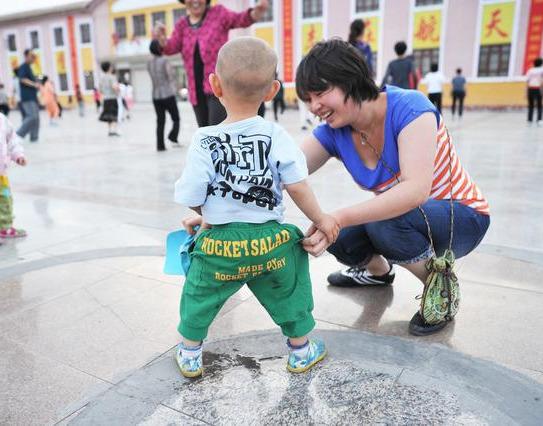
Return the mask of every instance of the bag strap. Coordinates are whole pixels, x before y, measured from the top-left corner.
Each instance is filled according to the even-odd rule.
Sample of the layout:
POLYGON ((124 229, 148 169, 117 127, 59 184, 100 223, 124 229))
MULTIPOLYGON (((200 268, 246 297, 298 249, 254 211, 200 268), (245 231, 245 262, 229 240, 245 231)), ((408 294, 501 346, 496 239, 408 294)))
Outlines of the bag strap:
MULTIPOLYGON (((454 232, 453 233, 454 225, 454 210, 452 174, 452 144, 450 134, 446 128, 447 139, 449 147, 449 174, 450 196, 450 223, 449 244, 448 249, 452 252, 452 247, 454 232)), ((380 155, 362 132, 359 132, 364 144, 368 145, 374 153, 378 159, 392 176, 395 178, 397 183, 400 183, 398 176, 386 162, 383 158, 382 154, 380 155)), ((430 224, 427 216, 421 205, 416 208, 418 208, 424 219, 427 229, 431 251, 432 251, 435 257, 436 255, 430 224)))

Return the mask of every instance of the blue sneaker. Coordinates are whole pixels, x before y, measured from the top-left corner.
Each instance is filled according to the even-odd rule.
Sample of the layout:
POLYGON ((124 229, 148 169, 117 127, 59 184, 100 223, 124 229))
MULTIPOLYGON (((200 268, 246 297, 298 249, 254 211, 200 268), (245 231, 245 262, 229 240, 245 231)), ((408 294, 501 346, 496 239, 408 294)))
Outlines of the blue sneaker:
POLYGON ((197 355, 189 357, 183 357, 183 348, 187 353, 187 348, 181 343, 177 346, 176 353, 176 361, 179 368, 183 376, 190 378, 201 376, 203 374, 202 359, 202 353, 201 346, 193 350, 199 352, 197 355))
POLYGON ((287 364, 287 368, 290 372, 297 373, 302 373, 307 371, 320 361, 324 359, 327 353, 324 342, 318 339, 309 339, 308 344, 309 348, 305 357, 301 357, 296 354, 297 351, 293 350, 289 347, 289 355, 287 364))

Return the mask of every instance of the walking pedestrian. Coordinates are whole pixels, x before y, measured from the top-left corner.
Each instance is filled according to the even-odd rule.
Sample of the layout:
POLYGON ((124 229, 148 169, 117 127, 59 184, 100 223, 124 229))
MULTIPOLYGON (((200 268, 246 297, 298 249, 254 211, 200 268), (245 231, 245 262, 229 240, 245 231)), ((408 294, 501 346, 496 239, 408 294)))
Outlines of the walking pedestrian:
POLYGON ((534 107, 537 107, 537 126, 539 127, 543 126, 542 115, 542 95, 541 91, 543 82, 543 59, 540 57, 535 59, 533 63, 534 66, 528 70, 526 75, 527 79, 528 116, 528 124, 531 125, 533 120, 534 107))
POLYGON ((153 56, 151 60, 147 63, 147 68, 151 78, 152 84, 152 94, 153 104, 156 115, 156 145, 157 151, 162 151, 167 150, 164 141, 164 131, 166 119, 166 112, 168 112, 172 121, 172 128, 168 135, 168 140, 174 144, 178 145, 178 137, 180 126, 180 118, 179 111, 177 106, 175 78, 173 70, 169 61, 162 53, 162 47, 158 40, 152 40, 150 46, 150 51, 153 56))
POLYGON ((31 48, 24 51, 24 63, 18 68, 18 76, 20 85, 21 107, 23 114, 23 120, 22 124, 16 133, 20 137, 24 139, 30 133, 30 142, 38 142, 40 124, 39 115, 39 106, 37 97, 37 93, 40 88, 40 84, 37 80, 32 70, 31 66, 35 61, 36 57, 31 48))
POLYGON ((466 80, 462 73, 462 68, 457 68, 456 72, 456 76, 452 80, 452 115, 454 120, 456 110, 456 106, 458 101, 458 115, 461 120, 463 112, 464 99, 466 95, 465 84, 466 86, 466 80))
POLYGON ((350 44, 351 44, 358 49, 364 58, 373 77, 375 75, 375 71, 373 61, 373 55, 371 49, 371 47, 364 39, 365 22, 361 19, 356 19, 351 23, 349 36, 348 40, 350 44))
POLYGON ((422 83, 427 85, 428 95, 429 100, 436 106, 437 110, 441 113, 442 103, 442 99, 443 83, 445 82, 445 78, 443 74, 438 70, 438 64, 433 62, 430 66, 430 72, 427 73, 421 82, 422 83))
POLYGON ((401 41, 395 44, 394 49, 398 59, 393 60, 389 63, 382 81, 381 86, 382 87, 388 84, 405 89, 413 89, 417 87, 418 79, 413 60, 411 56, 406 56, 407 46, 405 42, 401 41))

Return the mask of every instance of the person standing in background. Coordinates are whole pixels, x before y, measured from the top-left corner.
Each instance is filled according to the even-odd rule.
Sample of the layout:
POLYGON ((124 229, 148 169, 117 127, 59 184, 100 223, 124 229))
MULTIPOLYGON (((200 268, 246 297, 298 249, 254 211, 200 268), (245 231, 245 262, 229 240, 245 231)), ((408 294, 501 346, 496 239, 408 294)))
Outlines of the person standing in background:
POLYGON ((388 84, 405 89, 413 89, 417 87, 418 79, 412 57, 408 56, 404 56, 407 50, 407 46, 405 42, 401 41, 395 44, 394 49, 397 56, 397 59, 391 61, 387 68, 380 87, 382 87, 388 84))
POLYGON ((531 125, 533 121, 534 106, 537 106, 537 126, 539 127, 543 126, 542 115, 542 95, 541 91, 543 82, 543 59, 540 57, 535 59, 533 63, 534 66, 528 70, 526 75, 527 79, 528 116, 528 125, 531 125))
POLYGON ((23 139, 30 133, 30 142, 38 142, 40 121, 39 118, 39 106, 37 97, 37 93, 40 88, 40 84, 37 80, 32 70, 31 66, 34 62, 36 57, 32 49, 25 49, 24 54, 25 62, 18 68, 18 75, 20 86, 21 104, 21 108, 23 112, 23 121, 20 127, 17 131, 17 135, 23 139))
POLYGON ((278 111, 280 108, 280 113, 283 114, 286 108, 284 98, 284 88, 283 83, 278 77, 277 73, 276 72, 275 79, 279 82, 280 86, 279 89, 273 100, 273 104, 274 118, 277 123, 278 119, 278 111))
POLYGON ((75 90, 76 102, 77 100, 79 115, 80 117, 84 117, 85 113, 85 107, 83 95, 82 95, 79 84, 77 84, 75 90))
POLYGON ((93 90, 93 94, 97 113, 101 112, 100 111, 101 103, 101 95, 99 90, 95 87, 93 90))
POLYGON ((435 105, 439 113, 441 113, 442 103, 442 99, 443 83, 445 82, 445 78, 442 73, 438 71, 438 63, 432 63, 430 67, 430 72, 427 73, 421 83, 426 84, 428 91, 428 97, 431 102, 435 105))
POLYGON ((2 113, 7 117, 9 113, 10 109, 9 104, 9 99, 7 94, 5 90, 4 84, 0 83, 0 113, 2 113))
POLYGON ((462 73, 462 68, 457 68, 456 72, 456 76, 452 80, 452 112, 453 120, 456 112, 456 105, 458 100, 458 115, 461 120, 463 112, 464 99, 466 95, 465 84, 466 86, 466 80, 462 73))
POLYGON ((40 89, 40 93, 41 101, 47 112, 50 120, 50 125, 55 125, 57 124, 56 120, 58 119, 60 111, 53 86, 47 75, 42 78, 42 85, 40 89))
POLYGON ((180 116, 175 95, 176 91, 175 78, 171 65, 168 59, 162 55, 162 48, 158 40, 152 40, 149 47, 153 57, 147 64, 147 68, 151 78, 152 84, 152 94, 153 104, 156 115, 156 145, 157 151, 165 151, 166 149, 164 142, 164 131, 167 111, 172 121, 172 128, 168 135, 168 140, 174 144, 178 144, 178 137, 180 125, 180 116))
POLYGON ((214 72, 219 49, 227 42, 230 29, 248 27, 263 17, 269 6, 268 0, 259 0, 254 7, 249 8, 242 12, 235 12, 219 4, 210 5, 211 0, 178 0, 185 5, 187 15, 176 22, 174 30, 170 37, 166 37, 166 28, 163 23, 159 23, 155 26, 154 37, 160 41, 164 54, 171 55, 181 53, 187 74, 189 97, 199 127, 218 124, 226 118, 226 111, 218 99, 213 95, 209 81, 209 75, 214 72))
POLYGON ((363 19, 356 19, 351 23, 349 36, 348 40, 350 44, 351 44, 359 50, 364 58, 372 75, 375 76, 375 71, 373 61, 373 56, 370 45, 364 41, 364 35, 365 25, 363 19))
POLYGON ((108 123, 108 136, 121 136, 117 131, 118 107, 117 97, 119 92, 118 84, 115 77, 114 70, 110 62, 105 61, 100 65, 103 73, 100 79, 99 87, 103 97, 103 108, 99 118, 99 120, 108 123))
POLYGON ((12 89, 12 106, 11 104, 12 109, 13 109, 17 108, 21 113, 23 120, 24 118, 24 112, 21 107, 20 86, 20 84, 18 76, 18 67, 14 67, 16 68, 13 68, 12 89))

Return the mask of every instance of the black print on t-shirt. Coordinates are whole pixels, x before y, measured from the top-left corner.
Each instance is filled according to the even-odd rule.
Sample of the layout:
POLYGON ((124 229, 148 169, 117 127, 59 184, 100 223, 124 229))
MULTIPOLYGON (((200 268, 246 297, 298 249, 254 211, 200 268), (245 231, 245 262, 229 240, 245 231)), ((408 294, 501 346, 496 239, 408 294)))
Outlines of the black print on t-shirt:
POLYGON ((217 180, 217 185, 208 185, 207 196, 219 196, 223 198, 228 196, 245 204, 252 202, 256 205, 271 210, 278 204, 271 189, 273 185, 273 178, 268 163, 268 159, 271 148, 271 137, 259 134, 246 136, 240 134, 236 144, 231 144, 231 136, 227 134, 222 134, 217 137, 210 136, 201 140, 201 146, 211 152, 211 156, 215 172, 224 179, 217 180), (233 189, 231 185, 244 183, 252 184, 245 193, 233 189), (241 170, 243 174, 235 174, 235 168, 241 170))

